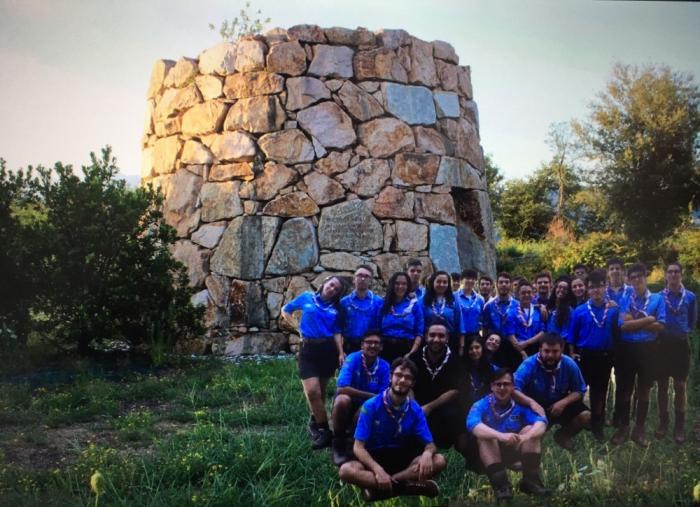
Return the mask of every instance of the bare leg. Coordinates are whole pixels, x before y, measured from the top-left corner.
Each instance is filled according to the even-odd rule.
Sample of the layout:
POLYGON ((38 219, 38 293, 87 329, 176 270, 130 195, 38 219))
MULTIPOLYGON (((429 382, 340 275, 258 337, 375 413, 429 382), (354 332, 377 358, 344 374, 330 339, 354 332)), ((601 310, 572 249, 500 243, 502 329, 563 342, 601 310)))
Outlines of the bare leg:
POLYGON ((327 416, 325 408, 325 389, 325 385, 327 385, 328 379, 320 379, 317 377, 310 377, 312 378, 303 379, 302 382, 304 393, 310 410, 315 420, 320 425, 328 422, 327 416))
POLYGON ((336 435, 345 435, 348 426, 353 414, 351 414, 352 408, 352 400, 350 396, 338 394, 335 399, 332 411, 333 430, 336 435))
POLYGON ((494 439, 478 439, 479 454, 483 465, 487 467, 495 463, 500 463, 502 460, 498 441, 494 439))
MULTIPOLYGON (((418 467, 418 462, 421 457, 416 457, 407 468, 393 475, 392 478, 395 481, 411 481, 418 480, 419 476, 418 467)), ((443 455, 437 453, 433 455, 433 474, 429 477, 424 477, 424 480, 427 480, 438 475, 446 466, 446 460, 443 455)))
POLYGON ((339 470, 339 478, 344 482, 364 488, 377 488, 377 482, 374 473, 366 468, 364 466, 361 462, 354 460, 342 465, 339 470))

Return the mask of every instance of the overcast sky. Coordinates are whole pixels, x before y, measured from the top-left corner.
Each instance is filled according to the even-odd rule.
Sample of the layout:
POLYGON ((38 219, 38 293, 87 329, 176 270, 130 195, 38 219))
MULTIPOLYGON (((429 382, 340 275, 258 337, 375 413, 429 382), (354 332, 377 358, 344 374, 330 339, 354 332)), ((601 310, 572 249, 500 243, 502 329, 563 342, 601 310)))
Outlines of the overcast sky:
MULTIPOLYGON (((423 40, 446 40, 456 48, 461 64, 471 65, 475 97, 480 111, 482 145, 509 178, 527 175, 550 156, 545 140, 549 124, 584 117, 588 103, 604 87, 614 61, 635 64, 662 63, 700 77, 700 3, 562 0, 544 1, 524 0, 502 1, 435 0, 423 1, 354 0, 350 1, 310 0, 284 1, 254 0, 252 7, 273 19, 267 27, 310 23, 328 27, 403 28, 423 40)), ((133 182, 139 173, 146 90, 152 64, 158 58, 194 57, 219 41, 219 34, 208 30, 208 23, 233 18, 246 2, 227 0, 0 0, 0 155, 12 169, 31 164, 51 165, 58 160, 78 166, 89 161, 89 152, 111 144, 123 174, 133 182)))

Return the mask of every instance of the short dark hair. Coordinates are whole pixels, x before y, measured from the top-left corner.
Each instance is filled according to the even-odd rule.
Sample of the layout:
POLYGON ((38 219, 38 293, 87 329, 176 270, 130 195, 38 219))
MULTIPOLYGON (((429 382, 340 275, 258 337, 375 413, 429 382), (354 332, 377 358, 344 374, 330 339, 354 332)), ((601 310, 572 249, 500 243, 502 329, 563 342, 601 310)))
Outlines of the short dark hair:
POLYGON ((460 273, 456 272, 452 272, 451 271, 450 276, 452 282, 456 281, 460 279, 460 273))
POLYGON ((504 278, 509 279, 507 280, 512 281, 512 278, 510 274, 506 272, 501 272, 497 274, 497 279, 504 278))
POLYGON ((564 341, 560 335, 555 333, 545 333, 541 340, 540 345, 544 344, 552 346, 553 345, 559 345, 564 347, 564 341))
POLYGON ((597 269, 589 273, 587 279, 587 285, 605 285, 607 280, 607 273, 602 269, 597 269))
POLYGON ((479 279, 479 282, 483 281, 481 280, 486 280, 490 282, 491 283, 493 283, 493 279, 490 277, 486 275, 482 275, 479 279))
POLYGON ((415 258, 411 258, 407 261, 406 266, 407 270, 409 267, 418 266, 423 267, 423 265, 420 259, 415 258))
POLYGON ((391 365, 391 370, 390 370, 392 374, 398 368, 406 369, 410 370, 415 380, 418 375, 418 369, 415 363, 410 359, 402 357, 397 357, 399 358, 394 359, 391 365))
POLYGON ((631 276, 632 274, 639 273, 644 274, 642 275, 647 276, 647 270, 646 265, 640 262, 638 262, 633 264, 628 268, 627 273, 628 276, 631 276))
POLYGON ((461 277, 462 279, 467 278, 477 279, 478 275, 476 271, 472 269, 466 269, 461 272, 461 277))
POLYGON ((502 378, 507 375, 511 376, 511 381, 513 381, 513 375, 512 371, 508 368, 504 367, 500 368, 499 368, 492 374, 491 381, 492 383, 502 378))
POLYGON ((525 278, 522 277, 518 279, 518 291, 524 286, 528 286, 533 289, 533 285, 525 278))
POLYGON ((367 330, 363 338, 362 337, 362 342, 366 338, 370 336, 378 336, 381 342, 382 338, 382 337, 379 329, 373 328, 367 330))
POLYGON ((364 269, 368 271, 373 277, 374 275, 374 271, 370 265, 366 264, 361 264, 356 267, 355 272, 360 269, 364 269))
POLYGON ((552 281, 552 277, 550 272, 545 270, 538 273, 537 274, 534 279, 536 281, 541 278, 547 278, 550 282, 552 281))
POLYGON ((623 267, 624 267, 624 263, 620 258, 616 257, 612 257, 607 259, 606 264, 608 268, 613 265, 619 265, 623 267))
POLYGON ((582 263, 577 263, 573 268, 574 271, 580 268, 584 269, 586 271, 588 270, 588 266, 582 263))
POLYGON ((445 318, 439 315, 432 315, 427 321, 425 327, 425 334, 427 335, 428 331, 432 326, 437 325, 444 327, 449 335, 449 329, 448 324, 445 318))
POLYGON ((665 271, 669 270, 667 269, 672 266, 676 266, 680 269, 681 273, 683 272, 683 268, 680 262, 678 261, 674 261, 667 263, 665 270, 665 271))

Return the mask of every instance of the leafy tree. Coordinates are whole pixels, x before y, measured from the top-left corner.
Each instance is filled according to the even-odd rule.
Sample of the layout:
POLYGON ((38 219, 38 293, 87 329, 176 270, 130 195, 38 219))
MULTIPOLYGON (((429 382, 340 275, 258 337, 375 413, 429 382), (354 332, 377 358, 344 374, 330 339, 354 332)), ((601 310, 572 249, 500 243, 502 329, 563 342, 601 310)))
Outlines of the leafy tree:
POLYGON ((676 72, 665 66, 648 66, 641 68, 617 63, 605 89, 590 106, 590 114, 585 122, 574 122, 573 127, 594 165, 590 172, 590 180, 607 199, 613 222, 633 240, 640 240, 648 245, 665 236, 688 217, 689 206, 697 201, 700 190, 699 166, 692 150, 700 129, 700 92, 692 77, 676 72))
POLYGON ((528 179, 514 179, 506 182, 502 193, 498 221, 503 231, 507 237, 517 239, 542 239, 546 235, 549 224, 554 217, 554 208, 550 200, 552 189, 545 178, 532 177, 528 179))
POLYGON ((160 209, 162 198, 153 188, 127 189, 124 180, 114 178, 118 171, 109 149, 105 148, 100 158, 91 153, 91 165, 82 167, 83 178, 78 177, 70 166, 57 163, 52 170, 38 168, 39 177, 30 182, 45 211, 46 219, 39 225, 40 231, 31 247, 34 255, 42 260, 38 270, 41 283, 36 294, 35 308, 41 311, 45 331, 63 344, 76 345, 80 354, 88 353, 92 346, 111 340, 123 340, 134 346, 158 347, 201 331, 201 309, 195 309, 189 301, 193 290, 188 287, 185 268, 173 258, 168 248, 175 240, 174 230, 165 224, 160 209))
POLYGON ((491 154, 487 154, 485 157, 485 173, 487 190, 491 206, 494 216, 497 216, 500 212, 501 197, 503 192, 504 186, 503 182, 504 177, 500 168, 494 162, 491 154))
MULTIPOLYGON (((235 41, 242 36, 255 35, 261 33, 264 25, 270 22, 271 18, 268 17, 264 19, 258 18, 252 20, 248 13, 251 3, 246 1, 245 7, 240 10, 239 15, 230 20, 223 20, 218 31, 223 40, 228 41, 235 41)), ((213 23, 209 23, 210 30, 216 31, 217 29, 213 23)), ((257 10, 254 14, 261 15, 261 10, 257 10)))

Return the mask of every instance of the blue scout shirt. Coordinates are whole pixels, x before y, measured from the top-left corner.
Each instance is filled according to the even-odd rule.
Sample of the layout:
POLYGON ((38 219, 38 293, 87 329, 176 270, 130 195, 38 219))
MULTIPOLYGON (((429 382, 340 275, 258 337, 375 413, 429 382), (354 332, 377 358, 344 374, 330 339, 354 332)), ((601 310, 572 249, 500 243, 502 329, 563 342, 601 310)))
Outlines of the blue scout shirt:
MULTIPOLYGON (((467 370, 467 401, 474 402, 482 398, 489 392, 490 386, 490 378, 483 378, 477 370, 467 370)), ((500 368, 493 364, 490 364, 491 373, 494 373, 500 368)))
POLYGON ((600 307, 595 306, 591 300, 590 300, 574 309, 571 316, 568 336, 567 341, 580 349, 596 350, 600 351, 604 350, 608 351, 612 349, 613 345, 613 332, 617 325, 619 316, 619 308, 605 308, 605 303, 600 307))
POLYGON ((665 289, 661 293, 665 299, 666 321, 664 334, 671 336, 681 337, 687 335, 695 329, 697 318, 697 301, 694 293, 682 287, 681 293, 673 293, 665 289))
POLYGON ((420 406, 413 399, 406 399, 400 410, 394 409, 389 398, 387 407, 385 403, 385 397, 388 397, 388 389, 362 404, 354 438, 365 443, 365 447, 369 450, 381 448, 397 448, 405 445, 416 436, 426 444, 432 443, 433 439, 423 412, 420 406))
POLYGON ((297 310, 302 310, 302 314, 299 327, 301 335, 305 339, 327 339, 340 332, 338 319, 339 315, 338 309, 334 304, 323 302, 319 295, 309 291, 307 291, 298 296, 283 307, 283 311, 291 313, 297 310))
POLYGON ((586 391, 586 384, 579 368, 574 360, 568 356, 562 355, 559 365, 551 372, 546 370, 540 361, 539 363, 539 353, 525 359, 518 368, 514 375, 515 388, 532 398, 546 409, 572 392, 577 391, 583 395, 586 391))
POLYGON ((379 325, 379 314, 381 310, 383 302, 382 298, 368 291, 364 299, 358 298, 356 292, 352 290, 352 293, 344 297, 340 300, 341 312, 341 332, 344 338, 350 340, 362 340, 366 335, 368 330, 373 329, 378 329, 379 325))
POLYGON ((496 403, 494 396, 491 394, 476 402, 471 408, 468 414, 466 422, 467 429, 471 433, 478 424, 482 423, 495 430, 501 433, 518 433, 526 426, 539 422, 548 423, 546 418, 538 415, 530 409, 514 402, 504 407, 499 407, 496 403))
POLYGON ((531 305, 527 312, 521 309, 520 305, 509 307, 506 318, 505 336, 514 335, 519 342, 533 337, 541 331, 545 330, 546 322, 543 321, 539 306, 531 305), (526 323, 530 323, 529 327, 526 323))
POLYGON ((482 316, 482 320, 483 328, 487 331, 487 335, 494 333, 499 335, 505 338, 506 319, 509 308, 519 306, 518 301, 509 296, 507 300, 501 300, 499 297, 493 298, 484 305, 482 316))
POLYGON ((606 298, 615 302, 619 305, 623 299, 630 296, 634 292, 633 288, 629 285, 623 284, 619 289, 615 290, 609 285, 606 289, 606 298))
POLYGON ((419 299, 425 296, 425 289, 422 285, 418 285, 414 291, 412 291, 416 299, 419 299))
POLYGON ((380 314, 381 320, 381 336, 389 338, 413 339, 424 334, 424 318, 421 304, 416 299, 412 299, 405 297, 402 301, 394 305, 387 314, 380 314))
MULTIPOLYGON (((628 313, 632 313, 634 318, 646 316, 654 316, 658 322, 665 324, 666 320, 666 307, 664 299, 662 295, 658 293, 651 293, 647 290, 645 296, 640 298, 633 292, 627 297, 622 300, 620 305, 619 323, 621 327, 623 323, 623 314, 628 313)), ((656 340, 657 333, 649 330, 627 331, 621 331, 621 340, 627 342, 647 342, 656 340)))
POLYGON ((473 290, 468 296, 461 290, 457 290, 453 294, 460 308, 463 331, 466 334, 474 334, 479 332, 481 323, 481 316, 485 303, 483 297, 473 290))
POLYGON ((430 305, 425 305, 424 296, 418 300, 423 312, 425 328, 428 328, 434 319, 439 318, 444 319, 447 325, 447 330, 449 334, 455 335, 464 333, 460 310, 456 301, 448 302, 444 299, 442 304, 435 301, 430 305))
POLYGON ((565 340, 568 341, 569 331, 571 318, 573 309, 571 309, 568 318, 564 323, 562 327, 557 326, 557 310, 553 310, 550 314, 546 326, 546 332, 556 334, 560 336, 565 340))
POLYGON ((389 386, 390 380, 390 366, 386 361, 379 357, 376 358, 374 364, 366 370, 363 364, 362 357, 362 351, 358 351, 352 353, 347 356, 340 370, 337 380, 337 387, 351 387, 362 391, 376 394, 381 392, 389 386))

